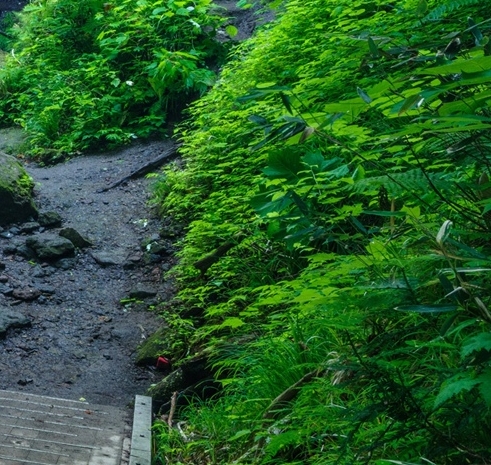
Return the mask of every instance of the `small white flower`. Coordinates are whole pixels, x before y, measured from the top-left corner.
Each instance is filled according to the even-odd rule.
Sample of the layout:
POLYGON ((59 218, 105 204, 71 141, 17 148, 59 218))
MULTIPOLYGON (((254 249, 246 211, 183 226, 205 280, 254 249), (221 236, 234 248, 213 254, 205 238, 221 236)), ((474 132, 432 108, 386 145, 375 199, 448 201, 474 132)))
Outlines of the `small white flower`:
POLYGON ((125 83, 127 84, 125 85, 132 86, 134 85, 134 82, 130 80, 127 80, 125 83))

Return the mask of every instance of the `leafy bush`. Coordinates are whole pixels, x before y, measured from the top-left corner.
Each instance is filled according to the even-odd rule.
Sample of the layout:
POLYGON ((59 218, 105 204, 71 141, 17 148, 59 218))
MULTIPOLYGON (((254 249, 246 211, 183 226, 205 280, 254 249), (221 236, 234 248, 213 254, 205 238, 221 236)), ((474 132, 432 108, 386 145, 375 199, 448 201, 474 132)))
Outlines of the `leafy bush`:
POLYGON ((3 97, 0 106, 0 116, 4 124, 20 124, 30 135, 31 153, 50 161, 87 149, 109 147, 127 142, 133 138, 165 133, 165 124, 169 115, 173 116, 189 101, 205 91, 214 81, 213 67, 223 58, 224 46, 215 40, 215 30, 223 20, 209 13, 210 1, 140 1, 118 0, 109 3, 98 0, 75 2, 68 0, 38 0, 27 5, 21 16, 13 51, 0 74, 3 97))

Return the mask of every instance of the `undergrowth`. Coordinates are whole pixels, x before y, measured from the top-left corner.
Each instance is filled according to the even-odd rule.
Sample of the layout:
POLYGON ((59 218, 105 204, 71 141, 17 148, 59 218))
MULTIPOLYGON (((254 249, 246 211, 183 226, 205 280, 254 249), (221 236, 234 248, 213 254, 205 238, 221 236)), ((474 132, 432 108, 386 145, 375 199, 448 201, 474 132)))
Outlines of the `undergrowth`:
POLYGON ((223 391, 215 399, 194 401, 176 414, 174 428, 158 421, 154 428, 156 463, 354 464, 454 464, 490 462, 491 352, 489 297, 490 168, 489 147, 491 57, 489 12, 483 2, 469 1, 305 1, 289 0, 283 6, 276 22, 236 49, 211 92, 189 107, 189 120, 179 127, 185 166, 170 166, 157 182, 155 202, 165 214, 190 223, 180 254, 181 263, 172 271, 181 289, 173 309, 196 316, 193 334, 186 333, 190 356, 204 349, 223 391))
POLYGON ((47 162, 53 162, 89 149, 105 149, 126 143, 134 139, 167 134, 167 121, 174 119, 188 102, 205 92, 215 81, 215 69, 224 59, 227 46, 216 40, 216 31, 225 19, 210 13, 211 0, 185 1, 116 0, 109 2, 94 0, 75 2, 71 0, 37 0, 29 3, 9 31, 14 37, 10 44, 11 51, 0 71, 0 125, 21 125, 29 135, 28 154, 47 162))

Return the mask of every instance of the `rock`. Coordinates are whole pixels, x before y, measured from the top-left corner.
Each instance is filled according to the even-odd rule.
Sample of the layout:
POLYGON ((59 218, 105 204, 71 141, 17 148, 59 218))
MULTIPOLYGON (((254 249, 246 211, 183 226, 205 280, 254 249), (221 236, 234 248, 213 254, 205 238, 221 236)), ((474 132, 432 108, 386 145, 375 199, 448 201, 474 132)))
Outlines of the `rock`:
POLYGON ((76 266, 77 262, 76 258, 64 258, 57 261, 54 265, 55 267, 59 269, 66 270, 72 269, 76 266))
POLYGON ((48 284, 40 284, 38 287, 39 291, 43 293, 43 294, 47 294, 52 295, 56 293, 56 288, 48 284))
POLYGON ((30 287, 24 287, 22 288, 14 289, 12 293, 12 296, 17 299, 25 301, 30 301, 34 300, 39 297, 41 293, 38 289, 30 287))
POLYGON ((146 245, 145 250, 149 253, 155 255, 164 256, 168 256, 174 254, 174 249, 170 241, 157 241, 155 242, 151 242, 146 245))
POLYGON ((143 256, 143 252, 131 252, 126 258, 126 259, 123 264, 123 268, 126 269, 132 269, 136 268, 136 267, 141 260, 143 256))
MULTIPOLYGON (((205 398, 216 393, 219 387, 203 381, 210 379, 212 375, 208 368, 207 358, 198 355, 197 357, 184 362, 180 367, 148 390, 148 394, 152 397, 155 403, 156 407, 160 409, 160 413, 164 413, 170 409, 170 400, 174 392, 177 391, 181 394, 189 395, 194 394, 202 398, 205 398)), ((185 400, 185 396, 180 396, 185 400)))
POLYGON ((168 328, 160 328, 143 342, 138 349, 135 363, 140 366, 148 366, 153 365, 154 367, 159 356, 164 355, 169 356, 170 354, 171 347, 169 339, 167 335, 168 331, 168 328))
POLYGON ((23 224, 22 224, 19 229, 20 233, 26 234, 31 233, 39 229, 40 227, 40 223, 36 222, 27 222, 23 224))
POLYGON ((23 222, 31 218, 37 218, 38 212, 33 200, 33 191, 34 183, 23 167, 15 158, 0 151, 0 225, 23 222))
POLYGON ((54 260, 66 257, 73 257, 76 249, 71 241, 63 237, 45 233, 29 237, 26 240, 26 245, 35 251, 38 258, 45 260, 54 260))
POLYGON ((40 225, 46 228, 53 228, 60 227, 62 224, 62 219, 60 215, 56 212, 52 211, 47 211, 49 212, 42 212, 39 214, 38 221, 40 225))
POLYGON ((1 283, 0 284, 0 293, 6 296, 11 296, 13 293, 13 289, 9 286, 5 284, 1 283))
POLYGON ((25 386, 33 382, 33 379, 29 378, 24 378, 26 379, 22 379, 18 380, 18 384, 21 386, 25 386))
POLYGON ((116 252, 98 251, 100 252, 92 252, 91 255, 98 264, 105 267, 108 266, 112 266, 121 265, 124 261, 120 255, 116 252))
POLYGON ((90 241, 85 238, 77 231, 74 228, 68 227, 59 231, 59 235, 71 241, 75 246, 75 247, 80 248, 89 247, 93 245, 90 241))
POLYGON ((143 299, 147 298, 154 297, 157 295, 157 291, 154 290, 143 286, 141 285, 137 285, 137 287, 129 292, 129 297, 133 299, 143 299))
POLYGON ((14 244, 7 244, 3 249, 3 253, 7 255, 9 255, 16 254, 18 249, 16 245, 14 244))
POLYGON ((0 307, 0 336, 4 337, 8 329, 13 328, 20 328, 28 326, 31 324, 30 320, 19 312, 14 311, 7 307, 0 307))
POLYGON ((18 244, 14 253, 29 260, 35 258, 36 256, 35 252, 25 244, 20 244, 19 246, 18 244))

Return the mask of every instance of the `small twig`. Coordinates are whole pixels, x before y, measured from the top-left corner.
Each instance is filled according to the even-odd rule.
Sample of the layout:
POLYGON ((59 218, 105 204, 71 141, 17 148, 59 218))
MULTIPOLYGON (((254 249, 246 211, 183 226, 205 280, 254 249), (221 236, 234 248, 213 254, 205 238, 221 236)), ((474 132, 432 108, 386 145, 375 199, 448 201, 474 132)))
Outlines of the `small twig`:
POLYGON ((295 398, 299 390, 302 385, 311 381, 315 377, 319 375, 320 369, 317 369, 313 371, 308 373, 295 383, 284 391, 272 401, 268 408, 263 416, 263 420, 267 420, 272 419, 277 415, 276 407, 280 404, 291 400, 295 398))
POLYGON ((172 424, 174 415, 175 414, 177 397, 178 395, 178 391, 174 391, 171 400, 171 406, 167 422, 170 430, 172 428, 172 424))
POLYGON ((163 164, 167 159, 177 155, 180 144, 176 144, 167 149, 163 154, 146 164, 124 177, 107 187, 98 190, 97 193, 103 193, 124 183, 131 179, 136 179, 143 176, 148 173, 154 170, 163 164))
POLYGON ((186 422, 178 422, 177 424, 177 428, 179 433, 185 442, 188 442, 189 440, 189 439, 184 432, 181 425, 185 423, 186 422))

